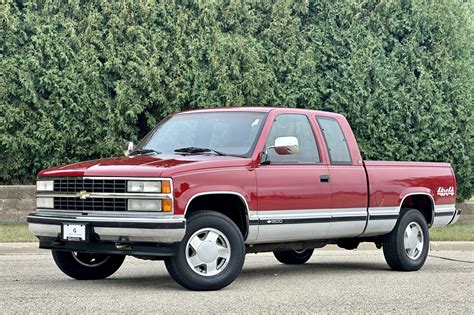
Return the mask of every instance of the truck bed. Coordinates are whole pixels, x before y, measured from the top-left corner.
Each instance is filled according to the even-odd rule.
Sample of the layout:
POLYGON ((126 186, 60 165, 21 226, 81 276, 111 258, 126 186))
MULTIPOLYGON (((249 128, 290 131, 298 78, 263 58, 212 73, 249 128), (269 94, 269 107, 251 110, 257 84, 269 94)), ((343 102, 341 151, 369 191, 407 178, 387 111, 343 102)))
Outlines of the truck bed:
POLYGON ((400 205, 413 194, 424 194, 431 199, 433 205, 434 205, 432 222, 428 222, 431 226, 436 226, 448 224, 455 210, 455 194, 456 184, 453 170, 449 163, 423 162, 406 162, 384 161, 364 161, 365 166, 368 178, 369 204, 369 214, 382 212, 386 213, 399 212, 400 205))

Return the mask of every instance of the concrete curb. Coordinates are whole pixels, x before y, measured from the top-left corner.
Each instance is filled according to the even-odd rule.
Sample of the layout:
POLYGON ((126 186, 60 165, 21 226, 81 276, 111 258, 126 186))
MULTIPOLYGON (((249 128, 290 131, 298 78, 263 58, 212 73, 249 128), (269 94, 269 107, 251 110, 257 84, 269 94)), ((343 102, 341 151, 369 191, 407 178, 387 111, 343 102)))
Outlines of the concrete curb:
MULTIPOLYGON (((25 254, 44 254, 49 255, 49 251, 38 248, 38 242, 32 242, 28 243, 24 242, 25 243, 0 243, 0 255, 25 254)), ((453 241, 436 241, 430 242, 430 251, 474 251, 474 242, 464 241, 455 242, 453 241)), ((362 251, 369 250, 377 250, 374 244, 370 243, 363 243, 357 248, 362 251)), ((329 250, 346 251, 340 248, 335 245, 329 245, 319 250, 329 250)))

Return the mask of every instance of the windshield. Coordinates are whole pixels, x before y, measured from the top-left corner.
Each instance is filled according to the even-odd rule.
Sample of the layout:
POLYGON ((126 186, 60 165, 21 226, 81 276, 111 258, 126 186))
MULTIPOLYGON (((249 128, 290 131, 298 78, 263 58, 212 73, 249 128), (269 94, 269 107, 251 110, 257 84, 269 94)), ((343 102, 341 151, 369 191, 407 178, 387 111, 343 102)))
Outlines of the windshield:
POLYGON ((249 157, 251 154, 258 138, 265 118, 265 113, 253 112, 203 112, 199 113, 189 113, 176 115, 166 119, 159 123, 137 146, 135 152, 146 152, 149 150, 165 154, 208 154, 229 155, 245 157, 249 157))

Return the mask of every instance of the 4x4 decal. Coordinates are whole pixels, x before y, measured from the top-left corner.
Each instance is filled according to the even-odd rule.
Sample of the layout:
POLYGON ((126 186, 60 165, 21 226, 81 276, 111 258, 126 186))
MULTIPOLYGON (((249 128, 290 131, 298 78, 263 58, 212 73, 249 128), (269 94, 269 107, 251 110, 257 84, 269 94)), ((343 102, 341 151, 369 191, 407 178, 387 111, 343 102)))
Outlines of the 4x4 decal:
POLYGON ((454 196, 454 187, 451 186, 447 188, 441 187, 438 188, 437 193, 438 196, 454 196))

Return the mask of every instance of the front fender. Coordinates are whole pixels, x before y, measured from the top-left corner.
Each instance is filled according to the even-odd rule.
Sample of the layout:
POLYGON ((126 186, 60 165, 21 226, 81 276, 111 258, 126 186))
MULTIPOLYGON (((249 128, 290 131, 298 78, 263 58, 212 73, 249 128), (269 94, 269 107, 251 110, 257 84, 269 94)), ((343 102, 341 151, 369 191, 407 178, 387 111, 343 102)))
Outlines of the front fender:
POLYGON ((257 208, 256 191, 256 180, 254 171, 243 168, 237 168, 239 169, 222 170, 194 173, 173 177, 175 214, 185 214, 188 206, 191 201, 198 196, 209 194, 230 194, 238 196, 245 204, 248 212, 257 208))

